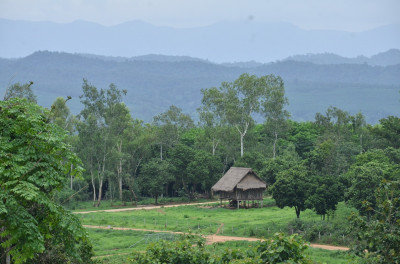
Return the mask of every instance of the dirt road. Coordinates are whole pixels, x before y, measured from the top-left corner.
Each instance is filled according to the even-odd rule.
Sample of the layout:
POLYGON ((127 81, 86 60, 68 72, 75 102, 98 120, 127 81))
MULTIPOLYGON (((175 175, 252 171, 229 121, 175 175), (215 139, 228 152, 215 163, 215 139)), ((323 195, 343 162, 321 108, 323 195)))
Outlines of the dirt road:
MULTIPOLYGON (((228 236, 214 235, 209 235, 205 236, 207 244, 211 244, 220 242, 233 241, 258 241, 262 240, 257 238, 241 237, 228 236)), ((132 228, 120 227, 102 226, 82 225, 86 228, 101 229, 125 230, 139 231, 156 232, 168 233, 177 234, 184 234, 183 232, 163 231, 159 230, 143 229, 132 228)), ((317 248, 319 248, 327 250, 340 250, 345 251, 350 249, 346 247, 317 244, 310 244, 310 247, 317 248)))

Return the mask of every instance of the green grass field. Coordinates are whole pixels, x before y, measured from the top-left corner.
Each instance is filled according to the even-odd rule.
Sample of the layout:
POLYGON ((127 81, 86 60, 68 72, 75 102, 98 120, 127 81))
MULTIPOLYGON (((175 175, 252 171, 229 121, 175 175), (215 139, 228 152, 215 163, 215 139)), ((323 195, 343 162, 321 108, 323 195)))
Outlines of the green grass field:
MULTIPOLYGON (((293 208, 280 209, 273 205, 273 199, 266 199, 264 203, 269 206, 264 208, 242 209, 233 209, 221 208, 214 203, 199 206, 185 206, 147 210, 142 209, 138 210, 121 212, 98 212, 86 214, 77 214, 83 225, 95 225, 115 227, 128 227, 133 228, 197 233, 205 235, 216 233, 219 228, 219 235, 251 237, 263 237, 267 238, 280 231, 288 234, 292 233, 287 224, 297 218, 293 208)), ((122 231, 110 229, 106 230, 87 229, 93 243, 95 254, 105 263, 122 263, 126 256, 134 250, 144 250, 147 244, 162 239, 173 239, 174 235, 139 231, 122 231)), ((341 252, 310 248, 307 252, 313 260, 323 263, 345 263, 349 261, 345 253, 341 252)), ((301 213, 301 219, 308 223, 313 223, 317 226, 322 222, 319 216, 309 209, 301 213)), ((341 203, 338 207, 334 221, 346 221, 348 215, 354 210, 341 203)), ((248 247, 252 243, 244 242, 227 242, 223 244, 211 245, 215 250, 226 247, 248 247)))
MULTIPOLYGON (((122 202, 118 200, 110 201, 112 200, 103 200, 98 208, 93 206, 93 201, 74 201, 64 205, 66 209, 73 210, 74 212, 85 211, 95 211, 112 209, 129 208, 136 207, 132 202, 122 202)), ((174 197, 172 198, 166 197, 164 198, 158 198, 158 204, 160 205, 186 203, 196 203, 211 202, 215 202, 218 200, 202 199, 197 199, 194 201, 189 201, 189 199, 182 197, 174 197)), ((143 205, 154 205, 154 199, 152 198, 142 199, 136 203, 140 206, 143 205)))
MULTIPOLYGON (((287 229, 287 224, 296 218, 294 209, 287 207, 283 209, 274 206, 261 208, 245 209, 236 210, 232 209, 220 208, 214 204, 209 206, 183 206, 171 208, 161 208, 153 210, 140 210, 110 213, 106 212, 100 212, 78 215, 84 225, 96 225, 116 227, 128 227, 133 228, 163 230, 185 232, 197 232, 203 234, 215 234, 220 227, 219 234, 224 235, 255 237, 270 237, 273 233, 281 231, 290 233, 292 231, 287 229)), ((309 222, 321 222, 320 217, 311 210, 307 210, 301 213, 301 220, 309 222)), ((335 219, 336 222, 347 218, 351 210, 343 204, 339 204, 335 219)))
MULTIPOLYGON (((89 234, 92 240, 96 254, 96 258, 106 264, 127 263, 127 259, 133 251, 144 251, 148 243, 155 242, 160 239, 170 239, 178 238, 180 235, 173 236, 166 234, 158 234, 147 232, 126 231, 108 230, 89 230, 89 234)), ((305 253, 314 261, 319 263, 336 264, 343 264, 348 263, 351 259, 347 253, 342 251, 331 251, 322 249, 308 248, 305 253)), ((233 248, 245 251, 251 247, 256 247, 256 242, 240 241, 229 241, 224 243, 218 243, 206 246, 210 252, 217 254, 228 248, 233 248)))

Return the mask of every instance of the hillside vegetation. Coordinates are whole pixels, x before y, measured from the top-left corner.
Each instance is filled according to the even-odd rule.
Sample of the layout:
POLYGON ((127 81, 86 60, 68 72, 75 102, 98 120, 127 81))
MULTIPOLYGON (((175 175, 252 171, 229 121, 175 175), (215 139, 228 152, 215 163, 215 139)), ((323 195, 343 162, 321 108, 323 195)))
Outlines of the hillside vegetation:
POLYGON ((335 106, 354 114, 361 111, 369 123, 377 123, 379 119, 398 112, 400 81, 400 65, 384 66, 373 66, 366 64, 314 64, 309 62, 287 61, 265 64, 251 64, 254 66, 242 68, 243 64, 222 65, 183 57, 173 57, 151 56, 135 58, 115 58, 51 52, 37 52, 27 57, 13 60, 0 59, 0 95, 4 95, 6 87, 15 82, 25 83, 31 81, 36 84, 33 88, 39 99, 41 105, 49 107, 57 96, 72 96, 70 107, 73 113, 77 113, 82 109, 78 97, 81 93, 82 79, 87 79, 96 86, 103 88, 114 82, 120 89, 126 89, 128 93, 125 101, 134 116, 149 122, 152 117, 164 111, 172 104, 179 106, 194 119, 198 119, 196 110, 201 104, 201 89, 217 86, 224 81, 232 81, 245 72, 258 75, 274 74, 282 77, 285 83, 286 93, 290 103, 288 107, 293 119, 297 121, 313 120, 315 113, 324 111, 328 106, 335 106))

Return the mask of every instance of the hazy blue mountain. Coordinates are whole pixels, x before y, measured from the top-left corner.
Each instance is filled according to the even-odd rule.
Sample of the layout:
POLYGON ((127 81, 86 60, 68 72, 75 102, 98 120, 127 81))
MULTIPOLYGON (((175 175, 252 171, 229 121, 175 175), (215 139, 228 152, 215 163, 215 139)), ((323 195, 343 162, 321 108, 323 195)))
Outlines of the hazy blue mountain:
POLYGON ((267 62, 283 59, 296 54, 321 53, 325 52, 338 54, 347 57, 355 57, 361 54, 368 56, 394 48, 400 49, 400 25, 390 25, 363 32, 348 32, 325 30, 304 30, 287 23, 262 23, 253 21, 233 22, 223 22, 204 27, 188 28, 180 28, 160 27, 139 21, 133 21, 109 27, 89 22, 81 21, 65 24, 46 22, 15 21, 0 19, 0 57, 11 58, 26 56, 38 50, 45 50, 99 55, 129 58, 149 54, 160 54, 172 56, 187 56, 205 59, 214 62, 252 61, 267 62))
MULTIPOLYGON (((190 61, 194 61, 209 62, 206 60, 200 59, 187 56, 172 56, 156 54, 151 54, 139 56, 131 57, 132 58, 122 57, 108 56, 89 54, 76 54, 78 55, 89 58, 93 58, 98 59, 109 61, 115 61, 119 62, 128 61, 148 61, 169 62, 175 62, 190 61)), ((260 65, 263 63, 257 63, 260 65)))
POLYGON ((317 64, 363 64, 365 63, 370 65, 385 66, 400 64, 400 50, 396 49, 392 49, 387 51, 374 55, 370 57, 362 56, 358 56, 354 58, 348 58, 344 57, 331 53, 313 54, 299 55, 291 56, 284 60, 285 61, 291 60, 294 61, 309 62, 317 64))
POLYGON ((73 113, 78 113, 82 107, 79 102, 83 77, 98 88, 106 88, 110 83, 114 83, 121 89, 127 89, 128 93, 125 101, 131 110, 134 117, 151 121, 153 116, 166 110, 170 105, 175 104, 196 118, 196 110, 201 104, 201 89, 220 85, 224 81, 233 81, 244 72, 260 75, 273 74, 280 75, 285 81, 286 91, 290 104, 288 108, 294 120, 313 120, 316 112, 323 112, 332 105, 354 113, 361 111, 367 116, 367 121, 375 123, 380 119, 389 115, 397 115, 400 107, 400 65, 384 66, 371 66, 367 64, 350 64, 320 65, 307 62, 285 61, 270 63, 248 68, 211 63, 190 58, 184 60, 178 57, 175 62, 171 57, 166 61, 159 61, 159 57, 150 56, 153 60, 137 60, 130 58, 104 59, 104 57, 54 52, 37 52, 21 59, 0 59, 0 99, 4 96, 6 87, 15 82, 25 83, 29 81, 34 81, 33 89, 41 105, 49 107, 56 97, 69 95, 74 98, 68 102, 73 113))

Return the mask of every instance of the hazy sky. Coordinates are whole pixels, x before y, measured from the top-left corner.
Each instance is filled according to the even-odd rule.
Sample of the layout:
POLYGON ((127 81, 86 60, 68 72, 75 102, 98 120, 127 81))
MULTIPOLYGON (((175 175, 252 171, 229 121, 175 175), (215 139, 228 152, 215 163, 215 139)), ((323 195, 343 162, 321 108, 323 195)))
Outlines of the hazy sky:
POLYGON ((262 22, 281 21, 292 23, 304 29, 330 29, 350 31, 361 31, 393 23, 400 24, 400 0, 394 0, 251 0, 0 0, 0 18, 23 20, 66 22, 71 22, 75 20, 83 20, 95 22, 105 25, 113 25, 133 20, 142 20, 159 26, 188 27, 209 25, 216 22, 227 20, 249 20, 262 22))

